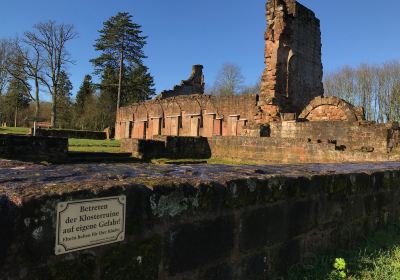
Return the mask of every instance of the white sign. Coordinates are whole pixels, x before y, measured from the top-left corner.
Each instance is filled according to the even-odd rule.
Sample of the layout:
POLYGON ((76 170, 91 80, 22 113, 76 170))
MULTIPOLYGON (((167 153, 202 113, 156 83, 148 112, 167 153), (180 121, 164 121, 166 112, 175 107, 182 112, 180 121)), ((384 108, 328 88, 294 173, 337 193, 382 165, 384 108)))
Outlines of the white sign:
POLYGON ((126 196, 100 198, 87 200, 60 202, 57 206, 57 220, 56 239, 55 254, 58 255, 94 247, 117 242, 123 241, 125 236, 125 224, 126 196))

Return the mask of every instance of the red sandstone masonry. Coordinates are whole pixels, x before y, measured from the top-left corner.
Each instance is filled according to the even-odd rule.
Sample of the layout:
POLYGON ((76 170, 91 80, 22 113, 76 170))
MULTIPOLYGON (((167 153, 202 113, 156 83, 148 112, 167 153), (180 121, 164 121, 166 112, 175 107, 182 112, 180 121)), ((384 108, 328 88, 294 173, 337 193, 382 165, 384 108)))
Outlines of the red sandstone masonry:
POLYGON ((297 139, 266 138, 236 137, 214 137, 209 139, 209 143, 212 155, 212 157, 224 160, 228 160, 243 161, 244 163, 251 162, 274 164, 301 163, 332 163, 355 162, 400 161, 400 154, 389 154, 377 151, 371 152, 359 150, 348 150, 342 151, 334 144, 325 142, 319 143, 315 142, 311 143, 297 139))
POLYGON ((320 141, 325 142, 334 142, 338 146, 345 146, 346 151, 360 151, 368 147, 373 149, 376 152, 384 154, 391 152, 388 148, 390 143, 395 143, 393 147, 397 146, 398 140, 392 137, 399 131, 390 124, 352 123, 353 122, 327 121, 321 121, 319 122, 292 122, 272 123, 270 124, 271 132, 271 137, 278 139, 298 139, 304 141, 316 142, 320 141))
POLYGON ((265 61, 266 67, 262 78, 261 101, 268 103, 279 104, 284 111, 295 112, 299 113, 314 97, 323 95, 322 75, 320 23, 312 11, 293 0, 269 0, 266 6, 266 14, 268 25, 265 35, 266 44, 265 49, 265 61))
POLYGON ((259 112, 259 108, 257 104, 258 97, 255 93, 239 96, 219 97, 203 95, 184 96, 159 100, 152 100, 137 104, 127 107, 121 108, 117 118, 116 131, 116 135, 117 139, 127 138, 152 139, 156 136, 162 135, 179 136, 199 136, 210 137, 214 135, 233 136, 239 135, 246 124, 254 122, 259 112))

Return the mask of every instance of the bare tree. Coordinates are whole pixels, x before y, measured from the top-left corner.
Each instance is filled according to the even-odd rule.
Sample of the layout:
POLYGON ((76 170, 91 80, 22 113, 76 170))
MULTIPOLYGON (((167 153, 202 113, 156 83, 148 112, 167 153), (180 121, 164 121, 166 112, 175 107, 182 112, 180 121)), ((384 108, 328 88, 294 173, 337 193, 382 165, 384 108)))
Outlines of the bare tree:
POLYGON ((380 66, 364 64, 354 69, 349 67, 344 67, 333 73, 326 75, 324 80, 325 94, 332 96, 337 96, 346 100, 358 106, 364 107, 367 119, 379 122, 400 121, 400 61, 391 61, 380 66))
POLYGON ((44 80, 42 71, 44 66, 43 57, 43 52, 40 46, 36 40, 31 37, 31 33, 26 32, 24 36, 23 42, 25 49, 22 47, 19 48, 19 54, 23 57, 24 61, 24 69, 27 76, 32 79, 35 87, 35 115, 36 119, 39 115, 40 107, 40 95, 39 97, 40 89, 40 82, 44 80))
POLYGON ((243 86, 240 92, 240 94, 260 94, 261 90, 261 77, 260 77, 257 82, 253 85, 249 85, 243 86))
POLYGON ((241 90, 244 79, 241 69, 238 65, 230 63, 225 63, 222 67, 217 76, 214 87, 215 87, 214 92, 221 96, 227 96, 237 94, 241 90))
POLYGON ((40 52, 43 52, 43 76, 40 77, 40 81, 46 86, 52 97, 51 124, 54 128, 56 124, 57 108, 57 98, 59 89, 60 75, 67 64, 72 63, 70 56, 66 48, 66 44, 71 40, 77 37, 77 34, 74 29, 73 25, 61 24, 57 25, 55 21, 47 21, 49 22, 36 24, 33 32, 27 32, 25 36, 30 45, 37 47, 40 52))
POLYGON ((0 40, 0 95, 3 93, 6 87, 8 79, 8 74, 6 66, 7 66, 7 54, 8 50, 7 45, 7 41, 5 40, 0 40))
POLYGON ((21 42, 18 38, 9 44, 10 49, 12 50, 8 56, 7 61, 7 72, 14 78, 20 81, 25 86, 28 98, 35 101, 35 117, 38 117, 40 109, 40 100, 39 91, 40 81, 43 80, 41 71, 43 67, 42 54, 40 46, 35 42, 30 40, 29 36, 27 33, 21 42), (32 80, 34 85, 35 91, 34 95, 31 94, 31 85, 28 80, 32 80))
POLYGON ((355 70, 356 80, 357 81, 356 86, 357 95, 359 96, 360 100, 359 104, 364 108, 366 117, 367 119, 372 120, 374 119, 374 112, 373 108, 372 103, 374 96, 373 92, 374 84, 374 67, 366 64, 362 64, 359 68, 355 70))

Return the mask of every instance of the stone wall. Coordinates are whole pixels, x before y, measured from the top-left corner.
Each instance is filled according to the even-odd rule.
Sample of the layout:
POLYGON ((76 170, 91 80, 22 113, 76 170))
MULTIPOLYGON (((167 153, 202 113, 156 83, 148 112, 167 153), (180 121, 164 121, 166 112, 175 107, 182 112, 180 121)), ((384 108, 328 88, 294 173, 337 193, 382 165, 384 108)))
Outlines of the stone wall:
POLYGON ((330 121, 323 121, 319 122, 294 122, 270 123, 271 137, 283 140, 287 138, 292 139, 298 139, 304 142, 327 142, 334 143, 343 150, 350 151, 370 150, 384 154, 390 152, 399 145, 398 134, 399 132, 397 124, 377 124, 366 122, 359 123, 330 121))
POLYGON ((131 153, 133 157, 145 160, 158 158, 185 159, 205 159, 211 157, 211 152, 207 138, 201 137, 178 137, 168 136, 164 137, 160 136, 153 140, 133 139, 121 139, 121 150, 131 153))
POLYGON ((121 150, 131 153, 134 157, 147 160, 157 158, 186 159, 206 159, 210 158, 247 163, 277 164, 298 163, 333 163, 356 162, 393 161, 400 159, 399 140, 399 132, 382 125, 380 130, 371 131, 368 127, 358 126, 345 126, 341 123, 328 123, 322 122, 310 127, 307 123, 283 123, 279 129, 271 127, 272 137, 226 136, 227 137, 215 136, 210 138, 196 137, 159 137, 155 140, 133 139, 121 139, 121 150), (332 134, 319 134, 318 125, 322 126, 331 125, 332 134), (280 135, 274 138, 278 130, 280 135))
MULTIPOLYGON (((47 129, 37 128, 36 131, 36 136, 50 137, 71 138, 86 139, 103 140, 107 139, 107 132, 103 131, 104 132, 96 131, 75 130, 59 129, 47 129)), ((30 134, 33 135, 33 128, 30 129, 30 134)))
MULTIPOLYGON (((69 174, 67 183, 60 183, 60 177, 55 177, 23 187, 22 182, 9 187, 0 185, 0 279, 15 280, 75 279, 96 280, 118 279, 123 280, 185 279, 190 280, 235 279, 239 280, 268 279, 287 270, 289 266, 315 255, 318 251, 352 244, 357 239, 378 228, 398 221, 400 210, 400 166, 386 167, 376 167, 372 164, 363 166, 351 165, 340 166, 264 167, 220 167, 212 172, 212 166, 175 167, 121 166, 120 171, 113 172, 113 166, 64 166, 64 171, 69 174), (125 241, 59 256, 55 256, 54 251, 56 225, 55 210, 58 202, 122 195, 127 197, 125 241), (111 172, 119 179, 107 178, 111 172), (79 176, 82 171, 86 177, 79 176)), ((49 169, 35 167, 35 173, 44 176, 49 169)), ((28 171, 18 171, 24 178, 29 179, 28 171)))
POLYGON ((294 0, 269 0, 266 6, 266 14, 268 26, 265 35, 265 61, 266 67, 262 78, 261 101, 267 103, 279 104, 283 111, 295 112, 298 113, 315 97, 323 94, 322 75, 320 21, 316 18, 314 13, 294 0))
POLYGON ((0 134, 0 158, 14 159, 18 159, 38 162, 42 161, 55 162, 62 162, 67 159, 68 151, 68 139, 64 138, 46 137, 18 136, 20 135, 4 135, 0 134))
POLYGON ((245 94, 247 95, 220 97, 201 95, 184 96, 159 100, 152 100, 122 108, 117 116, 116 131, 116 139, 127 138, 152 139, 161 135, 170 136, 197 136, 210 137, 214 135, 221 135, 225 136, 240 135, 243 129, 247 124, 254 123, 260 123, 266 118, 268 114, 260 112, 260 108, 257 106, 258 96, 255 94, 245 94))
MULTIPOLYGON (((359 143, 359 149, 353 148, 346 148, 330 141, 310 141, 292 138, 271 138, 241 137, 212 137, 209 141, 212 157, 223 160, 233 160, 237 162, 250 163, 273 164, 320 163, 366 162, 389 161, 396 161, 400 159, 400 154, 398 151, 393 153, 387 153, 386 148, 387 144, 382 148, 379 146, 372 147, 365 143, 359 143)), ((375 143, 379 143, 378 139, 375 143)))
POLYGON ((153 140, 135 139, 130 139, 126 138, 121 140, 121 150, 132 154, 132 157, 143 160, 148 160, 156 158, 161 158, 166 157, 165 145, 164 141, 153 140))

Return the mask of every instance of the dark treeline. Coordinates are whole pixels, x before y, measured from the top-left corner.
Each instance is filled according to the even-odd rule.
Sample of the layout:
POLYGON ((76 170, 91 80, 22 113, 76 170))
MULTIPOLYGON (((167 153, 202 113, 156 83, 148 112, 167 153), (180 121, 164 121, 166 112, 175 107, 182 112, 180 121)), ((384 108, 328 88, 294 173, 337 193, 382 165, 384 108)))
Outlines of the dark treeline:
POLYGON ((373 65, 363 64, 356 68, 346 66, 333 73, 326 75, 324 81, 325 95, 330 96, 338 96, 355 105, 364 107, 366 119, 382 123, 390 121, 400 121, 400 61, 386 62, 382 65, 373 65))
POLYGON ((51 21, 34 25, 32 30, 25 32, 22 37, 0 40, 0 122, 9 126, 26 126, 34 119, 46 119, 53 127, 60 128, 99 130, 114 126, 117 108, 129 104, 151 98, 155 94, 153 79, 143 61, 146 57, 143 52, 147 37, 142 35, 141 26, 132 21, 132 16, 127 13, 119 13, 105 21, 93 46, 99 55, 91 60, 94 67, 93 75, 98 77, 99 83, 94 83, 89 73, 82 78, 82 82, 73 99, 73 88, 69 77, 68 68, 69 64, 74 63, 67 49, 69 42, 79 36, 72 25, 61 24, 51 21), (51 102, 42 102, 41 98, 44 93, 51 96, 51 102))

